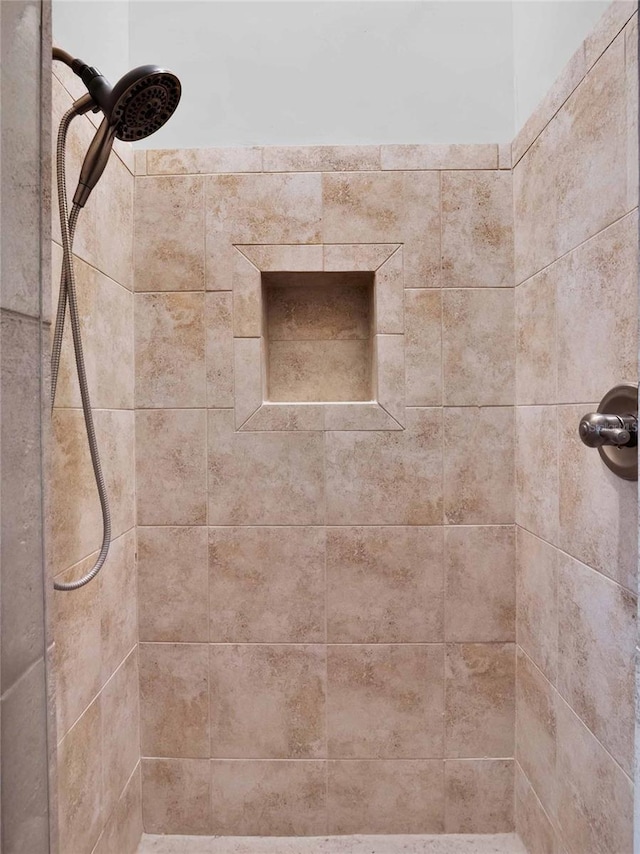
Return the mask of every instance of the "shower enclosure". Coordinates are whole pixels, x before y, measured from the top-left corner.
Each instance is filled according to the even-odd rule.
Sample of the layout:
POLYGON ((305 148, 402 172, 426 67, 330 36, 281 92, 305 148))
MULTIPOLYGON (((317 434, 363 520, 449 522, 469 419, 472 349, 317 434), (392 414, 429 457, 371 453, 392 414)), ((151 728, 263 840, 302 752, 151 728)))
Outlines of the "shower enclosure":
MULTIPOLYGON (((76 229, 74 257, 87 371, 112 518, 111 554, 101 573, 79 590, 52 591, 53 582, 71 585, 94 565, 102 533, 68 329, 64 337, 54 414, 48 415, 47 381, 16 336, 20 328, 47 360, 51 307, 60 279, 62 252, 56 202, 38 182, 32 197, 45 262, 32 258, 30 305, 5 303, 6 257, 28 258, 26 234, 11 232, 3 169, 2 514, 2 850, 91 854, 263 851, 417 850, 552 854, 632 854, 633 833, 638 484, 617 477, 579 437, 579 423, 620 382, 636 383, 638 271, 637 6, 618 0, 609 6, 513 141, 477 144, 135 149, 119 140, 76 229), (33 448, 45 435, 46 559, 33 551, 26 570, 4 552, 22 505, 3 489, 15 459, 29 459, 35 496, 43 470, 33 448), (13 760, 18 730, 27 734, 40 765, 13 760), (44 701, 46 650, 50 677, 48 718, 44 701), (403 837, 358 842, 353 835, 403 837), (28 576, 28 590, 10 585, 28 576), (30 443, 19 458, 14 443, 30 443)), ((51 133, 85 86, 67 67, 43 61, 44 131, 24 174, 50 180, 51 133)), ((32 63, 52 46, 40 3, 3 6, 2 95, 9 44, 29 31, 32 63)), ((74 183, 100 118, 78 117, 69 136, 68 173, 74 183)))

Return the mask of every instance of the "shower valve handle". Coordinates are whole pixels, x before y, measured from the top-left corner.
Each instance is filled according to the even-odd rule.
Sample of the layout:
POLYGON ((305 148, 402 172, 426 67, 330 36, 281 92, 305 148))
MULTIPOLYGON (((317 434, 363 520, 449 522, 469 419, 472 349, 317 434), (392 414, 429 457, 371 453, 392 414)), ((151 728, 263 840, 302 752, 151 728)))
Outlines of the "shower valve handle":
POLYGON ((622 416, 596 412, 585 415, 581 420, 579 427, 579 433, 584 445, 595 448, 606 446, 623 447, 631 447, 637 445, 637 437, 638 427, 637 418, 633 415, 622 416))

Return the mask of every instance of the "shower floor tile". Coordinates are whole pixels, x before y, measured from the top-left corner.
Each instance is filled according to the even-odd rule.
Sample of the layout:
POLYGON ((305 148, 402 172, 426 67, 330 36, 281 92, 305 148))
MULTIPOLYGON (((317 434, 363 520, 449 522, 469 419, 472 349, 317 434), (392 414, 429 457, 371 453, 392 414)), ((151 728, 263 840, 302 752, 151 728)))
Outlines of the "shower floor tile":
POLYGON ((369 836, 305 837, 222 837, 145 835, 142 838, 137 854, 526 854, 526 850, 516 834, 476 835, 459 835, 455 834, 431 835, 369 836))

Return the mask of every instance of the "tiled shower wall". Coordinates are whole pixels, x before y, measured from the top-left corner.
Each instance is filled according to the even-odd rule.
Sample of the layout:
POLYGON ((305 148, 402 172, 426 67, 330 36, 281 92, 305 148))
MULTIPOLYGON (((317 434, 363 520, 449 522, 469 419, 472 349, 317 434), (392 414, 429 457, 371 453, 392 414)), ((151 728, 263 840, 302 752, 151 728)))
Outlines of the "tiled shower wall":
POLYGON ((634 662, 637 577, 636 521, 638 484, 619 480, 604 467, 597 452, 581 445, 576 428, 583 413, 594 410, 606 390, 622 381, 637 381, 637 320, 638 268, 637 15, 634 4, 615 3, 569 64, 567 70, 513 144, 517 354, 516 431, 518 637, 516 721, 516 826, 531 854, 556 852, 614 854, 633 851, 634 662))
MULTIPOLYGON (((79 591, 54 593, 54 622, 58 766, 60 854, 128 854, 135 851, 141 832, 136 570, 135 565, 133 314, 133 151, 118 143, 102 180, 80 217, 74 250, 86 363, 98 438, 111 505, 113 540, 107 565, 97 578, 79 591)), ((93 480, 77 384, 68 318, 53 420, 50 560, 54 578, 65 581, 76 579, 94 564, 102 536, 100 508, 93 480)), ((53 81, 53 122, 56 133, 60 119, 83 88, 67 67, 55 62, 53 81)), ((80 164, 96 128, 87 116, 72 122, 68 148, 69 191, 72 195, 80 164)), ((53 249, 53 292, 57 301, 62 252, 54 192, 53 249)))
MULTIPOLYGON (((507 831, 513 827, 515 645, 514 408, 515 362, 511 171, 506 151, 495 146, 142 152, 137 161, 135 216, 136 435, 143 809, 145 830, 159 833, 288 834, 507 831), (376 270, 376 335, 383 406, 261 406, 261 271, 279 271, 376 270)), ((301 298, 290 305, 300 338, 307 337, 301 298)), ((327 305, 312 320, 330 332, 335 305, 327 305)))

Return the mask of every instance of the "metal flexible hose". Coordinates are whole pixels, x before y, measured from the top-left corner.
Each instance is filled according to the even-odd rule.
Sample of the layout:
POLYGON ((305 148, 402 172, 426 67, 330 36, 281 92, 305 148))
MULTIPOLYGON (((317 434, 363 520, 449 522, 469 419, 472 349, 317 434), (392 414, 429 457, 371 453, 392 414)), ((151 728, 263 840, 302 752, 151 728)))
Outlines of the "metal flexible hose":
POLYGON ((72 107, 64 116, 61 122, 58 135, 56 157, 58 195, 63 254, 63 262, 52 352, 52 380, 51 405, 53 410, 57 385, 67 304, 68 304, 79 387, 87 437, 93 470, 102 512, 103 530, 102 545, 97 559, 91 570, 74 582, 54 582, 54 589, 64 591, 76 590, 85 585, 97 575, 106 561, 111 541, 111 521, 106 484, 103 475, 92 412, 84 359, 73 260, 73 242, 75 230, 81 207, 74 204, 69 216, 66 183, 66 141, 69 125, 78 112, 72 107))

